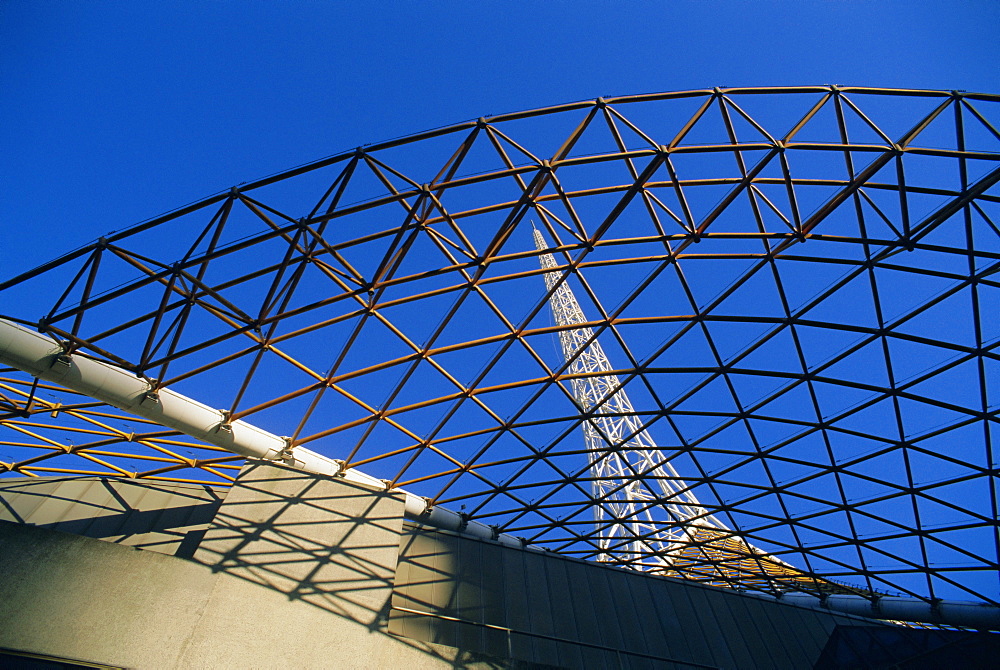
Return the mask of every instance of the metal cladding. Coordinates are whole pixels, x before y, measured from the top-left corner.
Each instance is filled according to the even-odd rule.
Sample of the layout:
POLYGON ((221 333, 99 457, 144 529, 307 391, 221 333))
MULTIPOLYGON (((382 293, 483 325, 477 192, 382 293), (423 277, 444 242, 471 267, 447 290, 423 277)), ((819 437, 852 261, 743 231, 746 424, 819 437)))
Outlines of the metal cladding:
MULTIPOLYGON (((868 601, 899 595, 925 602, 972 600, 998 605, 1000 543, 997 438, 1000 348, 1000 96, 962 92, 813 86, 784 88, 724 88, 608 98, 490 117, 352 150, 223 192, 97 241, 0 284, 3 318, 45 335, 38 355, 56 366, 82 359, 114 365, 130 379, 85 380, 102 403, 21 371, 0 372, 0 470, 16 475, 104 475, 224 484, 233 480, 242 459, 203 436, 219 425, 251 425, 289 442, 262 445, 269 453, 306 450, 419 497, 433 513, 484 536, 503 533, 572 557, 629 563, 603 547, 616 491, 595 483, 580 427, 595 419, 636 421, 656 458, 628 475, 654 492, 666 478, 723 527, 678 535, 672 563, 684 577, 775 595, 792 590, 819 598, 854 594, 868 601), (154 418, 129 418, 97 392, 121 381, 114 393, 134 399, 171 393, 198 400, 197 440, 154 418), (581 410, 572 388, 590 374, 617 378, 632 410, 581 410), (577 371, 560 350, 559 339, 570 329, 589 329, 612 370, 577 371), (554 324, 548 307, 558 281, 572 287, 586 323, 554 324), (551 244, 543 253, 533 247, 531 220, 551 244)), ((662 501, 651 499, 634 508, 637 519, 662 501)), ((634 523, 641 544, 657 537, 634 523)))

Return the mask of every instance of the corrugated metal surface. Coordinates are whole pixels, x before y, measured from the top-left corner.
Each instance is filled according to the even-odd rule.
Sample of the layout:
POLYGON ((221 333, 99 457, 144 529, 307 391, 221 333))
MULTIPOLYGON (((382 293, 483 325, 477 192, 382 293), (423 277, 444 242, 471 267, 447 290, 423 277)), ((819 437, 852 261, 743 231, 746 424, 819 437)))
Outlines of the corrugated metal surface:
POLYGON ((71 478, 30 478, 0 479, 0 520, 37 526, 179 556, 190 557, 219 507, 227 490, 198 485, 99 477, 71 478))
POLYGON ((856 624, 858 620, 771 602, 730 591, 591 564, 543 552, 518 549, 442 531, 410 525, 402 541, 388 629, 394 634, 527 662, 568 668, 812 668, 836 624, 856 624))

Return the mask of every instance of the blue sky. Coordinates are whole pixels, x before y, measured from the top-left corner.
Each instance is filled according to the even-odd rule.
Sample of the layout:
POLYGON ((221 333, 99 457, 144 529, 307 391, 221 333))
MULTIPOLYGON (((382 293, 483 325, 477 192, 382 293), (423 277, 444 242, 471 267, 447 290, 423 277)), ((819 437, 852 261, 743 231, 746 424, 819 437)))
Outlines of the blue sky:
POLYGON ((237 184, 352 147, 476 117, 600 96, 706 87, 820 83, 1000 91, 996 29, 1000 22, 998 2, 597 2, 317 2, 65 2, 10 0, 0 5, 0 186, 0 276, 8 277, 115 230, 237 184))
MULTIPOLYGON (((723 86, 832 84, 1000 92, 999 2, 632 2, 391 2, 366 4, 322 2, 60 2, 9 0, 0 6, 0 281, 100 237, 229 187, 354 147, 473 118, 605 96, 723 86)), ((33 319, 52 304, 47 296, 37 310, 0 301, 0 312, 33 319)))

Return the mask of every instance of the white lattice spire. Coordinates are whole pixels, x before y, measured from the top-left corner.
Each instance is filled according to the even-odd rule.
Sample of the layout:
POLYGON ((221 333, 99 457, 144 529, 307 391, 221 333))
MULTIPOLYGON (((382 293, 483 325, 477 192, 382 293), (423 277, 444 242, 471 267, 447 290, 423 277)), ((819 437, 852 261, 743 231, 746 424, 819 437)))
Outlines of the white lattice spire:
MULTIPOLYGON (((569 365, 572 393, 582 412, 594 414, 582 424, 592 475, 592 494, 595 500, 595 519, 604 560, 622 561, 647 568, 670 568, 672 553, 691 542, 696 528, 727 532, 727 528, 704 509, 669 462, 663 462, 668 453, 658 447, 643 426, 602 348, 589 326, 559 330, 561 350, 569 365)), ((546 286, 552 292, 549 301, 557 326, 570 326, 587 321, 567 281, 559 283, 562 273, 554 270, 544 275, 546 286)), ((541 267, 545 269, 558 267, 552 254, 546 253, 539 256, 541 267)), ((539 252, 548 248, 541 232, 534 229, 534 243, 539 252)))

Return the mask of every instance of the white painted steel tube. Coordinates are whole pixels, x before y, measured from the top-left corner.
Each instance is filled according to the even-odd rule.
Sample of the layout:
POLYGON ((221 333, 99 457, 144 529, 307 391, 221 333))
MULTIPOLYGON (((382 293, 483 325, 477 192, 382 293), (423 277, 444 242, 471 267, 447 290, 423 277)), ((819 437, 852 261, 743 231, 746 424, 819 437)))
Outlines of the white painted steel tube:
MULTIPOLYGON (((0 321, 0 363, 11 365, 43 380, 50 381, 214 445, 242 455, 270 460, 278 459, 287 446, 284 440, 243 421, 228 422, 225 413, 165 388, 154 392, 149 382, 121 368, 80 355, 64 356, 62 346, 47 337, 6 321, 0 321)), ((303 454, 303 464, 316 468, 323 474, 336 474, 337 466, 333 461, 315 454, 303 454)))
MULTIPOLYGON (((161 388, 153 395, 150 383, 122 368, 81 355, 63 356, 63 348, 50 338, 0 318, 0 364, 14 367, 41 379, 53 382, 213 445, 244 456, 274 461, 311 473, 336 476, 377 489, 385 489, 386 482, 354 469, 343 469, 343 463, 301 447, 289 448, 285 439, 241 420, 228 422, 225 413, 169 389, 161 388)), ((779 601, 873 618, 934 623, 994 630, 1000 629, 1000 609, 988 604, 942 601, 933 607, 920 600, 884 596, 873 602, 860 596, 836 595, 822 599, 804 594, 784 594, 779 601)), ((524 547, 523 541, 441 506, 429 506, 424 498, 399 490, 404 496, 404 513, 408 518, 430 526, 463 533, 479 538, 496 540, 507 546, 524 547)))
POLYGON ((941 600, 931 604, 919 599, 889 596, 884 596, 871 600, 862 596, 848 595, 830 595, 824 598, 798 593, 785 593, 776 598, 780 602, 871 618, 910 622, 935 623, 982 630, 1000 630, 1000 608, 986 603, 941 600))
MULTIPOLYGON (((149 382, 120 367, 79 354, 64 356, 64 347, 50 338, 0 318, 0 364, 14 367, 42 380, 50 381, 203 441, 243 456, 281 462, 288 466, 315 474, 341 476, 350 481, 378 489, 385 489, 386 482, 352 468, 344 470, 342 462, 300 447, 289 448, 287 440, 241 420, 228 422, 226 413, 166 388, 160 388, 154 393, 149 382)), ((460 513, 438 506, 429 507, 425 499, 405 491, 397 490, 405 496, 404 511, 408 518, 439 528, 470 534, 484 539, 495 539, 511 546, 522 546, 520 539, 497 533, 494 528, 468 519, 460 513)))

